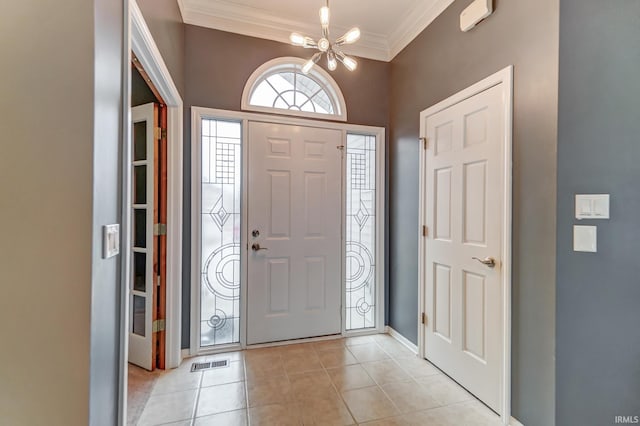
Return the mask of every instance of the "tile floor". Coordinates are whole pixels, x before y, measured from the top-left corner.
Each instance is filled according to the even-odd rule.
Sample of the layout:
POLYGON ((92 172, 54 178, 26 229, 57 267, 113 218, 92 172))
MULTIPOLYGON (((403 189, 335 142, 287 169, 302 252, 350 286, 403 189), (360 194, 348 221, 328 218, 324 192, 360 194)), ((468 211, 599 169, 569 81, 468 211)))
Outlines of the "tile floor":
POLYGON ((499 417, 428 362, 420 359, 388 335, 376 335, 259 349, 188 359, 177 369, 165 372, 158 377, 144 409, 138 420, 137 425, 224 426, 257 425, 367 425, 390 426, 400 425, 443 426, 500 426, 499 417), (226 358, 231 361, 229 366, 197 373, 189 372, 193 361, 209 361, 226 358))

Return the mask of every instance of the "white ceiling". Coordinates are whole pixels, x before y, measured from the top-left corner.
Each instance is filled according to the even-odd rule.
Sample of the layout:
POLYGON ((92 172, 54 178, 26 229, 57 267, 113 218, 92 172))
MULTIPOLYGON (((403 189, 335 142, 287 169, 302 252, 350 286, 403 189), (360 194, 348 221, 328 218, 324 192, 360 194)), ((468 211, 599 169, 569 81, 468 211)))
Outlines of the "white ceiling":
MULTIPOLYGON (((353 55, 385 61, 389 61, 407 45, 443 11, 451 4, 454 0, 330 0, 331 19, 330 32, 333 40, 353 26, 359 26, 362 32, 362 38, 354 45, 346 46, 344 50, 353 55)), ((320 33, 318 10, 325 4, 325 0, 178 0, 184 22, 190 24, 288 43, 290 33, 295 31, 317 39, 320 33)))

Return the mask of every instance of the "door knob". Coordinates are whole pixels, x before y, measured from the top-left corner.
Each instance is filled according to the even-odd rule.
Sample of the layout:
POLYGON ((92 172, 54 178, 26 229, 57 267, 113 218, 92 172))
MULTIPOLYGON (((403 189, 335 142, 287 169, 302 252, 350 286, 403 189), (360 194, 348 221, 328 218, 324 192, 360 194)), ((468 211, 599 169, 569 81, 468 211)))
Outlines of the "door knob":
POLYGON ((487 257, 484 259, 480 259, 476 257, 472 257, 472 259, 476 260, 481 263, 489 267, 490 268, 495 268, 496 264, 496 262, 494 258, 492 257, 487 257))
POLYGON ((268 250, 268 248, 260 247, 261 246, 257 243, 253 243, 251 247, 253 251, 268 250))

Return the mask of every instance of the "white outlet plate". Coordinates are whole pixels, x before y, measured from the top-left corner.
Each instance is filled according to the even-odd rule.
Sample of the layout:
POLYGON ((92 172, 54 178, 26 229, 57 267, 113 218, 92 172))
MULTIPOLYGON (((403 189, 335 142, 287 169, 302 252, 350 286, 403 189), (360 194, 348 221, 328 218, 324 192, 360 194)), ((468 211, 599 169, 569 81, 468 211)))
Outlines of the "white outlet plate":
POLYGON ((597 252, 597 226, 588 226, 574 225, 574 251, 579 252, 597 252))

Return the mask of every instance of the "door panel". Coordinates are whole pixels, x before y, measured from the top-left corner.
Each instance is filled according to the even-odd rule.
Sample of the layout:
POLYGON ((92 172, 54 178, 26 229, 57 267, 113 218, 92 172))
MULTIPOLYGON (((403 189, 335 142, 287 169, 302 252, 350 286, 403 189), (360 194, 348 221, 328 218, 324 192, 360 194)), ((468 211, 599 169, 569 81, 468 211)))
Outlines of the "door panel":
POLYGON ((154 262, 154 243, 153 226, 155 218, 155 210, 154 205, 156 201, 154 182, 155 145, 154 130, 157 126, 156 106, 152 103, 132 108, 133 161, 132 166, 132 241, 131 254, 130 301, 129 353, 128 361, 148 370, 154 370, 155 360, 153 354, 153 325, 155 304, 154 299, 154 279, 155 275, 154 262))
POLYGON ((248 311, 247 340, 249 344, 341 333, 341 286, 342 166, 341 150, 342 132, 335 130, 266 123, 250 122, 248 128, 249 157, 248 208, 249 243, 248 266, 248 311))
POLYGON ((429 319, 425 328, 425 354, 428 359, 495 410, 499 412, 501 396, 502 332, 502 282, 499 256, 502 252, 502 215, 503 209, 501 163, 502 142, 504 138, 501 87, 496 86, 426 118, 427 139, 431 142, 426 155, 426 225, 434 231, 427 237, 425 246, 426 312, 429 319), (491 268, 473 258, 482 260, 491 256, 497 260, 496 268, 491 268))

